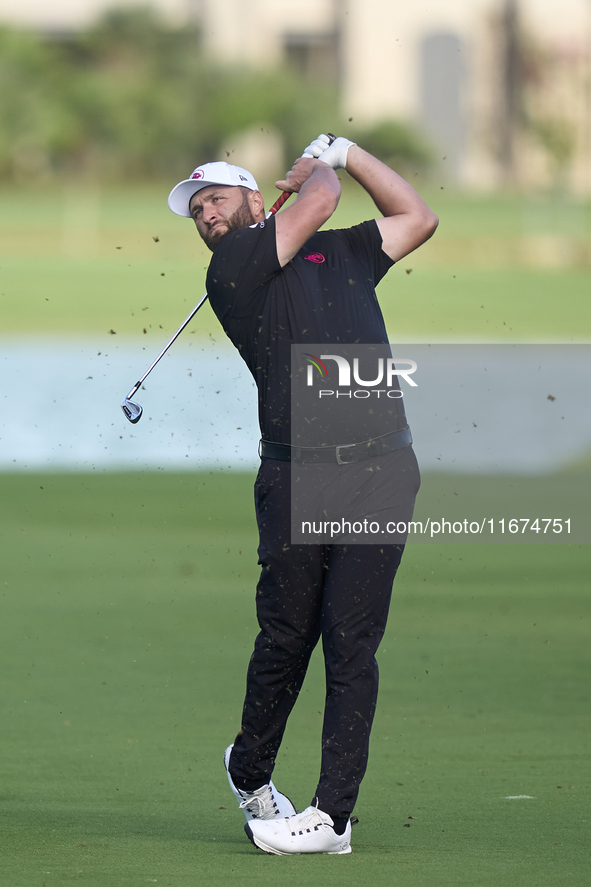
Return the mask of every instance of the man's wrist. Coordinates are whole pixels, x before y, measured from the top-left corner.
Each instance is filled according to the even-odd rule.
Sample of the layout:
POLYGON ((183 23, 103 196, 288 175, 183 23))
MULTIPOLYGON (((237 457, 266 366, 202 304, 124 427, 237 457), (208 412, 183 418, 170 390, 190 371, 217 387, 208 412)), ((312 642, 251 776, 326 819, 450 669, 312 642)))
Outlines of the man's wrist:
POLYGON ((363 150, 355 143, 351 143, 347 149, 346 160, 346 164, 343 168, 350 174, 350 170, 354 168, 355 164, 356 156, 359 157, 363 150))

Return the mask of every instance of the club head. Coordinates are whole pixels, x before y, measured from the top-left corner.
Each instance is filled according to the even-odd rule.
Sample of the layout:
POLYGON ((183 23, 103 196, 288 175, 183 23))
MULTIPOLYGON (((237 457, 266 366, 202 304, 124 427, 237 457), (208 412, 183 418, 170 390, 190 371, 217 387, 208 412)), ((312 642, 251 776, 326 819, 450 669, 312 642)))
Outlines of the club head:
POLYGON ((138 404, 133 402, 127 398, 121 403, 121 407, 126 417, 130 423, 135 424, 140 420, 144 409, 138 404))

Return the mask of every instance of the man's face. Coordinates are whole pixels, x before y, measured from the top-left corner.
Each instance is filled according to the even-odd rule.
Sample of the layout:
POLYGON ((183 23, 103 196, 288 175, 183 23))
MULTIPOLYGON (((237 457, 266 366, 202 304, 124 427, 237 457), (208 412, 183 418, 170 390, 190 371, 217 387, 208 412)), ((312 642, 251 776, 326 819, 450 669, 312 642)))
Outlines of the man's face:
POLYGON ((198 232, 208 248, 212 251, 221 239, 231 231, 250 226, 258 221, 253 211, 254 195, 259 193, 236 186, 213 185, 202 189, 194 195, 190 202, 190 211, 198 232))

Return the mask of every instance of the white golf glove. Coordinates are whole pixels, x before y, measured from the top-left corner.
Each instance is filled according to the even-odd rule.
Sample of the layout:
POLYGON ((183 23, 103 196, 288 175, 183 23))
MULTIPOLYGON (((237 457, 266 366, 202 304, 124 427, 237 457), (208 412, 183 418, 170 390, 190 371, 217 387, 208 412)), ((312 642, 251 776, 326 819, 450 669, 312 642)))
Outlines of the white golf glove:
POLYGON ((321 134, 304 151, 303 157, 309 157, 318 158, 331 167, 336 170, 346 167, 347 155, 349 148, 357 143, 355 143, 343 137, 338 137, 331 144, 328 135, 321 134))

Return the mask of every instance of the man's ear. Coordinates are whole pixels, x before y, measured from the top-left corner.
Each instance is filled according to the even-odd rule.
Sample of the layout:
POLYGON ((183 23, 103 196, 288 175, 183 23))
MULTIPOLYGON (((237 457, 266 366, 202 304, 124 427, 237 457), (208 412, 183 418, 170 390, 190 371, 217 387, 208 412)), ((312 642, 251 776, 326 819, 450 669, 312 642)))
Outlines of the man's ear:
POLYGON ((265 216, 264 207, 264 198, 260 191, 254 190, 249 193, 249 200, 252 212, 257 221, 263 220, 265 216))

